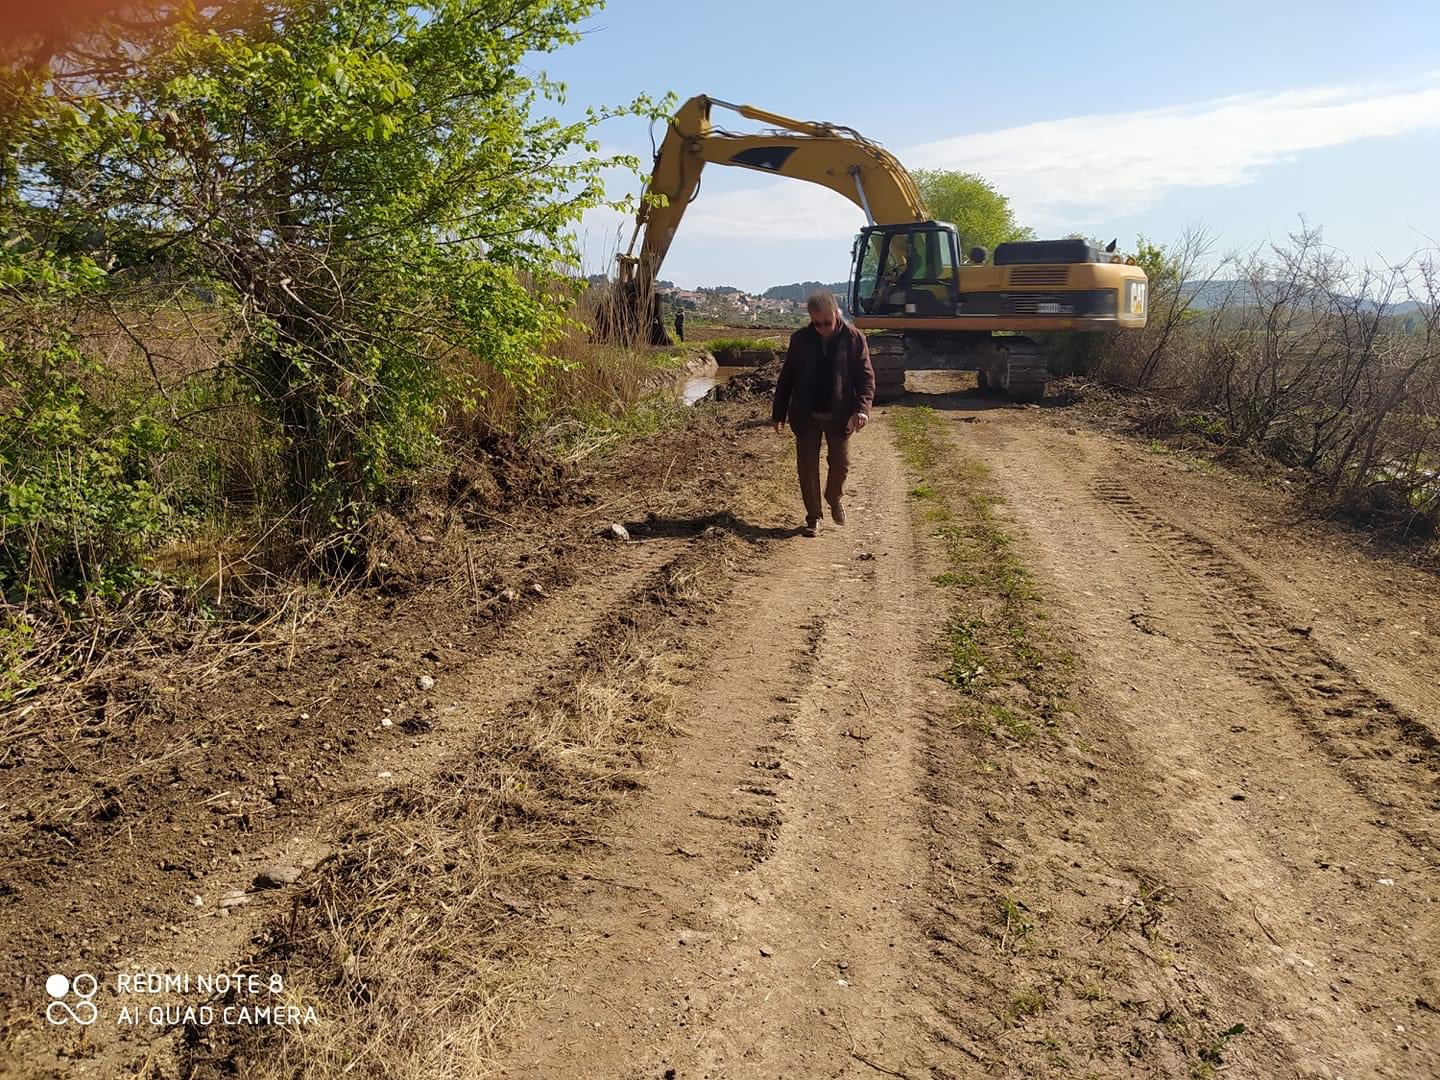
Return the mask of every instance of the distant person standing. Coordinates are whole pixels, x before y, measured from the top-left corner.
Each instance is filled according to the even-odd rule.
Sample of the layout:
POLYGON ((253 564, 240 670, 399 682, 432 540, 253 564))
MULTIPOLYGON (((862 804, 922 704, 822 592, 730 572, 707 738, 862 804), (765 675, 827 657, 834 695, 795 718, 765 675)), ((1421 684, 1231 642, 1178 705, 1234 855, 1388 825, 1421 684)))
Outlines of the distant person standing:
POLYGON ((678 342, 683 343, 685 339, 685 312, 683 307, 677 307, 674 317, 674 328, 676 336, 678 342))
POLYGON ((805 537, 816 537, 822 517, 819 453, 822 437, 826 443, 828 469, 823 495, 836 525, 844 525, 843 490, 849 467, 849 437, 867 424, 874 397, 875 379, 865 335, 844 320, 833 294, 827 290, 812 292, 805 303, 812 322, 792 335, 777 382, 772 405, 772 420, 776 433, 783 433, 787 420, 795 435, 798 478, 806 514, 805 537))

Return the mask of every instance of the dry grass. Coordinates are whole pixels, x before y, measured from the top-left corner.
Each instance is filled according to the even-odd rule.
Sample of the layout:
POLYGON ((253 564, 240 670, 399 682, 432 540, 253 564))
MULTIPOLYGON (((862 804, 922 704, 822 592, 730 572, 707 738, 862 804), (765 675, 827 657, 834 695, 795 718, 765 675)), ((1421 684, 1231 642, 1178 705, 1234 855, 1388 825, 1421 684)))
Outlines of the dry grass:
POLYGON ((1440 530, 1440 269, 1435 250, 1420 252, 1403 265, 1376 268, 1356 263, 1323 243, 1319 231, 1305 226, 1284 244, 1227 258, 1208 269, 1209 237, 1190 231, 1167 254, 1173 273, 1151 283, 1152 315, 1144 332, 1118 335, 1099 370, 1106 381, 1147 391, 1174 420, 1174 433, 1239 444, 1313 475, 1325 503, 1365 522, 1383 526, 1404 538, 1433 538, 1440 530), (1205 308, 1191 307, 1204 288, 1205 308))
MULTIPOLYGON (((138 741, 172 686, 184 685, 200 692, 218 686, 236 666, 252 661, 257 655, 292 656, 313 626, 331 617, 346 596, 345 582, 308 583, 272 574, 260 566, 245 563, 242 557, 216 563, 216 571, 198 589, 220 589, 246 574, 245 600, 224 620, 210 615, 189 590, 157 584, 134 591, 120 604, 90 613, 67 613, 62 609, 26 609, 0 601, 0 657, 4 677, 0 685, 0 768, 25 755, 67 759, 66 747, 80 744, 89 749, 121 733, 127 742, 138 741)), ((97 791, 107 778, 96 776, 97 791)))
MULTIPOLYGON (((264 418, 246 395, 220 385, 231 356, 227 315, 183 289, 148 286, 103 309, 76 309, 67 320, 81 349, 101 365, 86 387, 97 407, 116 409, 117 424, 139 408, 159 408, 182 435, 177 445, 144 465, 157 491, 180 510, 169 537, 143 559, 159 581, 106 605, 91 601, 83 610, 58 604, 0 604, 0 736, 12 752, 17 740, 39 736, 60 746, 115 714, 105 687, 121 672, 175 650, 176 681, 187 682, 262 645, 293 650, 293 640, 346 589, 346 558, 296 543, 298 507, 282 505, 283 478, 264 418), (313 571, 323 564, 328 576, 322 587, 313 571)), ((593 342, 594 298, 586 292, 572 312, 569 330, 550 350, 560 363, 547 369, 533 393, 524 397, 497 372, 482 367, 456 373, 474 380, 481 393, 473 403, 451 402, 444 436, 449 456, 467 458, 480 440, 495 432, 523 432, 540 453, 573 461, 621 441, 625 435, 673 424, 677 408, 667 394, 681 354, 646 347, 630 348, 593 342)))
POLYGON ((685 648, 680 621, 708 608, 726 592, 737 541, 719 536, 694 545, 620 605, 612 619, 581 645, 584 663, 520 715, 492 715, 467 749, 426 781, 392 789, 355 811, 348 834, 286 919, 270 928, 270 945, 255 963, 284 973, 292 994, 315 1005, 324 1022, 288 1035, 238 1035, 242 1042, 192 1046, 188 1066, 196 1078, 223 1075, 233 1066, 256 1079, 355 1075, 411 1080, 474 1076, 484 1069, 514 1009, 544 992, 532 955, 543 934, 545 893, 595 838, 597 825, 619 794, 635 787, 648 747, 674 731, 674 708, 685 648))

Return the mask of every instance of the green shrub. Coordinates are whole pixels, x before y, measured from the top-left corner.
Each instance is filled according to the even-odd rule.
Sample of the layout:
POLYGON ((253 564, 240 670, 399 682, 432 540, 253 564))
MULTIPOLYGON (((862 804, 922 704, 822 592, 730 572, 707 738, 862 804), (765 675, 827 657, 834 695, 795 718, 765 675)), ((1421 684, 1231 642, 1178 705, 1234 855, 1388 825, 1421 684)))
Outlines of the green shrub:
POLYGON ((774 339, 731 337, 713 339, 703 343, 710 353, 718 354, 722 352, 767 351, 784 354, 787 344, 774 339))
POLYGON ((151 458, 174 447, 177 433, 166 421, 146 411, 144 402, 128 398, 101 407, 86 388, 84 376, 98 373, 60 330, 52 330, 38 348, 0 346, 0 388, 6 404, 0 415, 0 587, 7 593, 41 588, 54 599, 68 598, 80 591, 104 591, 125 585, 132 578, 135 558, 145 545, 173 522, 172 510, 154 488, 149 475, 151 458))
POLYGON ((550 347, 567 332, 579 257, 572 227, 587 209, 607 204, 603 172, 639 164, 630 155, 602 156, 593 128, 607 116, 668 114, 669 100, 593 109, 564 121, 549 115, 564 89, 534 68, 535 57, 576 41, 592 0, 525 0, 500 6, 477 0, 419 6, 372 0, 335 5, 280 0, 255 21, 192 5, 95 27, 93 57, 32 70, 0 65, 0 237, 0 588, 59 598, 122 585, 157 538, 249 500, 306 541, 348 540, 409 471, 435 463, 456 410, 472 408, 495 380, 514 416, 544 414, 548 375, 562 364, 550 347), (168 348, 142 341, 127 302, 147 287, 175 312, 198 298, 226 327, 205 365, 166 366, 168 348))

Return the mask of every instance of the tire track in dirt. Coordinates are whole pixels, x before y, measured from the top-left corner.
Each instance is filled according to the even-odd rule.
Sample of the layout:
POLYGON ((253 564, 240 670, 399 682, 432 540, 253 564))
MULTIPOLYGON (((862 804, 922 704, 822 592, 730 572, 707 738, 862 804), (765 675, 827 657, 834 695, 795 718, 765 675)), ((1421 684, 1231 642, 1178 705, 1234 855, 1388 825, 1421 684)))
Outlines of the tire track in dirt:
MULTIPOLYGON (((660 581, 689 545, 683 538, 669 538, 619 547, 582 573, 578 581, 528 608, 508 628, 495 647, 446 677, 440 689, 449 700, 418 739, 399 735, 360 750, 331 782, 325 805, 298 824, 274 822, 240 838, 243 854, 187 879, 177 892, 211 898, 205 909, 174 903, 185 914, 146 918, 114 906, 119 898, 106 899, 104 907, 75 903, 63 910, 48 909, 22 887, 0 909, 0 932, 13 942, 36 943, 22 958, 1 1028, 9 1033, 18 1056, 37 1062, 53 1054, 56 1032, 40 1026, 22 1009, 46 971, 70 969, 90 948, 74 949, 78 941, 95 941, 100 970, 150 970, 189 972, 223 970, 242 954, 259 926, 286 906, 286 894, 257 892, 243 908, 221 909, 213 901, 231 890, 245 890, 263 866, 278 864, 313 867, 327 855, 347 819, 387 793, 445 771, 449 759, 464 748, 479 728, 505 724, 509 715, 543 695, 544 687, 583 662, 615 613, 631 607, 660 581)), ((66 1063, 61 1076, 108 1076, 158 1035, 163 1043, 172 1033, 99 1024, 89 1033, 87 1059, 66 1063)), ((104 877, 112 866, 117 877, 141 855, 133 840, 93 850, 77 871, 87 879, 104 877)), ((87 892, 84 881, 72 878, 60 886, 77 896, 87 892)), ((174 1004, 171 998, 160 994, 146 1004, 174 1004)), ((145 821, 131 824, 143 838, 145 821)), ((379 704, 368 722, 378 724, 379 704)))
POLYGON ((1412 824, 1431 822, 1440 796, 1440 739, 1429 725, 1374 692, 1332 654, 1310 638, 1311 628, 1279 617, 1259 580, 1199 533, 1178 526, 1138 500, 1124 482, 1103 477, 1092 484, 1092 492, 1132 525, 1209 604, 1217 627, 1232 640, 1237 670, 1275 689, 1345 777, 1380 809, 1399 808, 1402 812, 1395 827, 1422 852, 1435 850, 1440 836, 1430 826, 1417 831, 1412 824))
POLYGON ((920 900, 926 865, 919 799, 918 737, 934 691, 916 664, 938 620, 925 559, 911 530, 903 471, 882 424, 858 443, 848 528, 825 528, 817 541, 789 541, 737 586, 712 642, 713 655, 684 712, 687 734, 646 792, 617 824, 604 856, 585 867, 557 916, 556 940, 569 939, 542 1001, 500 1066, 501 1075, 517 1077, 824 1077, 916 1068, 930 1053, 930 1006, 916 990, 928 952, 910 911, 920 900))
MULTIPOLYGON (((1198 1026, 1243 1076, 1426 1077, 1440 1067, 1440 985, 1432 960, 1440 949, 1431 811, 1422 798, 1434 764, 1425 734, 1398 720, 1413 713, 1375 692, 1267 604, 1262 582, 1239 573, 1199 528, 1145 505, 1123 455, 1102 438, 1059 431, 1031 412, 1006 410, 955 428, 961 442, 990 463, 1047 606, 1077 652, 1077 714, 1058 733, 1069 754, 1093 763, 1093 783, 1046 795, 1044 775, 1030 784, 1032 810, 996 811, 1010 877, 1048 909, 1035 931, 1075 957, 1071 972, 1033 956, 1015 958, 1016 969, 1073 982, 1076 965, 1115 985, 1105 993, 1136 1017, 1129 1029, 1077 1002, 1025 1022, 1033 1033, 1052 1021, 1061 1038, 1083 1034, 1096 1075, 1173 1075, 1185 1065, 1164 1054, 1171 1025, 1198 1026), (1355 728, 1323 711, 1337 703, 1366 712, 1355 728), (1126 945, 1133 955, 1118 965, 1095 948, 1099 940, 1126 945), (1214 1036, 1239 1020, 1247 1026, 1232 1042, 1214 1036)), ((1075 772, 1055 763, 1052 782, 1075 772)))

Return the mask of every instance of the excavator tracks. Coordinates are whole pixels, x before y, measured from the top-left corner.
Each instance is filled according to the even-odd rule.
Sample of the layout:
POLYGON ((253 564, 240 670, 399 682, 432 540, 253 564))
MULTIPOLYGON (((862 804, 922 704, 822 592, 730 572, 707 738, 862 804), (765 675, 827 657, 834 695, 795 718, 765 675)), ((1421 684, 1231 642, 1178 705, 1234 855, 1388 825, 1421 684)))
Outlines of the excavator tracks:
POLYGON ((871 359, 876 378, 876 403, 897 400, 905 391, 906 370, 952 369, 978 371, 980 387, 1003 393, 1014 402, 1038 402, 1043 396, 1049 375, 1046 361, 1035 342, 1028 338, 1017 336, 996 337, 956 350, 942 350, 920 345, 897 334, 879 334, 868 337, 871 359))
POLYGON ((999 371, 1001 378, 1000 387, 1011 400, 1026 403, 1037 402, 1043 397, 1048 376, 1048 365, 1035 342, 1026 337, 1008 337, 994 339, 998 351, 1005 356, 999 371))
POLYGON ((883 334, 869 337, 871 361, 876 377, 875 402, 882 403, 898 399, 905 391, 905 377, 908 366, 904 341, 899 335, 883 334))

